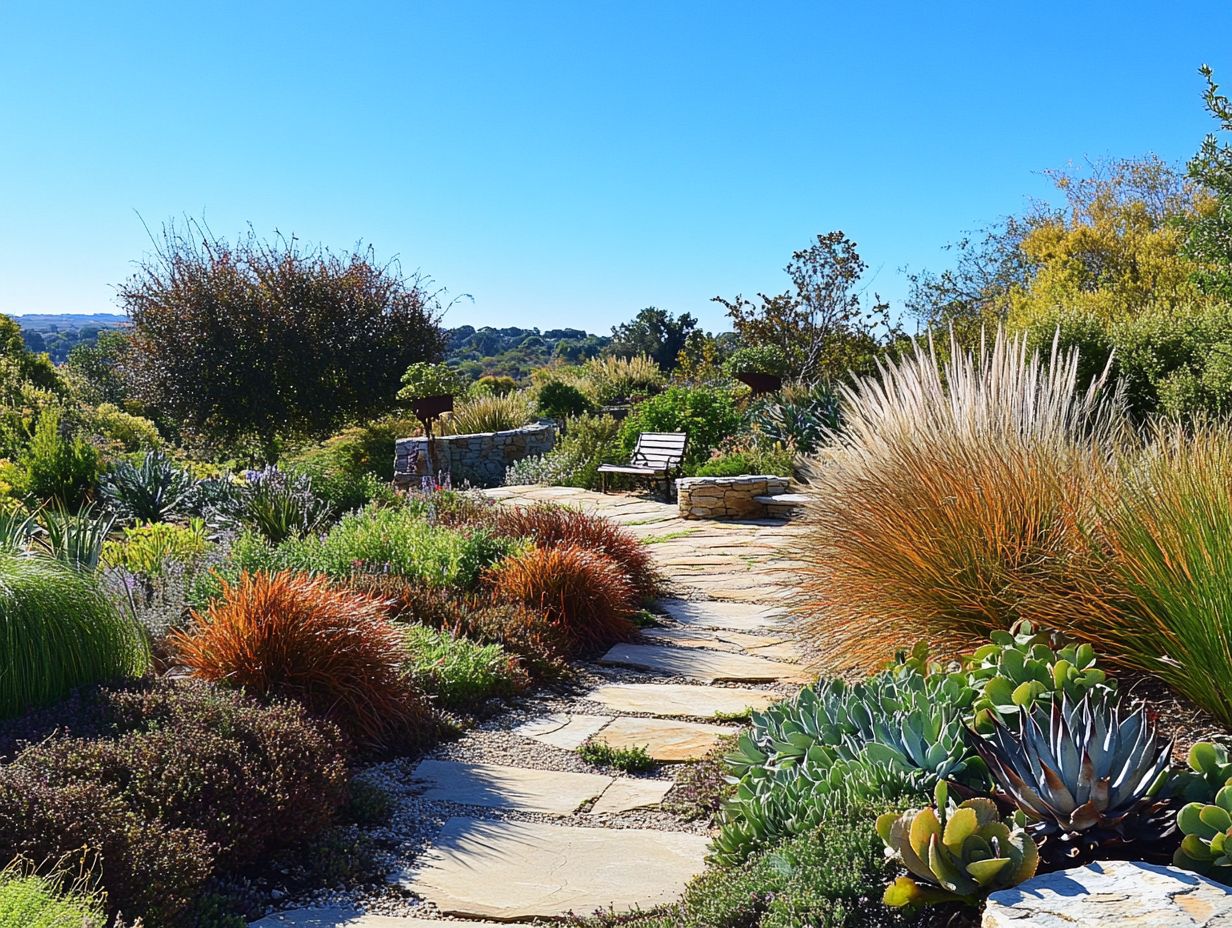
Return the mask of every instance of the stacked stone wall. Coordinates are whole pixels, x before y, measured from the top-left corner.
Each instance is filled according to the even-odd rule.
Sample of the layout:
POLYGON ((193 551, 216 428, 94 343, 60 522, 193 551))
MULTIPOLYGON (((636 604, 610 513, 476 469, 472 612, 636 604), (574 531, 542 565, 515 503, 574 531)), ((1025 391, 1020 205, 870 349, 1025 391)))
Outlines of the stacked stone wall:
POLYGON ((768 496, 786 493, 789 486, 789 479, 780 477, 760 475, 732 477, 695 477, 678 479, 676 483, 680 517, 687 519, 759 518, 767 516, 766 506, 755 499, 760 496, 768 496))
POLYGON ((553 423, 539 423, 514 430, 436 437, 432 439, 430 465, 426 437, 400 439, 396 442, 394 477, 395 486, 405 487, 417 484, 429 476, 442 480, 447 478, 452 486, 492 487, 502 484, 508 465, 529 456, 545 454, 555 446, 557 426, 553 423))

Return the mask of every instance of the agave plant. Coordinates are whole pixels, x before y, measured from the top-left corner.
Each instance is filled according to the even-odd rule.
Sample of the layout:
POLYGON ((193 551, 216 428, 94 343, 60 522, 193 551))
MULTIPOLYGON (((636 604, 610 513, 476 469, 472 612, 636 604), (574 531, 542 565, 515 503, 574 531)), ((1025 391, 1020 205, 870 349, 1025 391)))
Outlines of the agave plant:
POLYGON ((903 813, 888 812, 878 818, 876 828, 887 847, 887 855, 897 858, 911 875, 898 877, 886 890, 882 901, 891 906, 920 905, 947 902, 960 902, 973 905, 990 892, 1010 887, 1034 875, 1040 861, 1036 844, 1022 828, 1002 822, 997 803, 986 797, 971 798, 954 807, 950 802, 944 781, 935 787, 935 806, 903 813))
POLYGON ((1183 837, 1173 859, 1174 866, 1208 875, 1225 883, 1232 883, 1232 784, 1223 786, 1216 794, 1213 803, 1190 802, 1178 812, 1177 825, 1183 837))
POLYGON ((1174 835, 1173 806, 1165 787, 1172 773, 1169 767, 1171 744, 1161 742, 1142 707, 1125 715, 1110 699, 1089 693, 1076 703, 1066 698, 1023 712, 1016 727, 997 722, 988 739, 970 731, 971 746, 983 759, 1001 792, 1022 812, 1046 862, 1052 867, 1073 866, 1098 858, 1166 859, 1169 838, 1174 835))
POLYGON ((192 511, 198 482, 188 472, 175 467, 171 460, 159 451, 149 451, 138 467, 124 461, 116 464, 101 482, 100 491, 108 506, 122 518, 140 523, 154 523, 166 521, 172 517, 192 511))
POLYGON ((1062 697, 1077 702, 1089 691, 1110 697, 1115 691, 1115 683, 1096 665, 1096 653, 1089 644, 1071 644, 1060 646, 1046 633, 1038 632, 1029 622, 1019 622, 1011 632, 995 631, 990 634, 990 643, 976 650, 965 662, 973 685, 981 691, 975 702, 975 727, 982 732, 990 732, 996 721, 1007 721, 1038 703, 1051 703, 1062 697))
POLYGON ((234 486, 229 493, 220 494, 216 508, 210 510, 211 520, 225 528, 247 527, 257 531, 275 545, 293 537, 301 537, 325 526, 331 516, 331 506, 313 491, 311 478, 301 474, 291 474, 271 466, 259 471, 250 471, 245 474, 245 481, 234 486))

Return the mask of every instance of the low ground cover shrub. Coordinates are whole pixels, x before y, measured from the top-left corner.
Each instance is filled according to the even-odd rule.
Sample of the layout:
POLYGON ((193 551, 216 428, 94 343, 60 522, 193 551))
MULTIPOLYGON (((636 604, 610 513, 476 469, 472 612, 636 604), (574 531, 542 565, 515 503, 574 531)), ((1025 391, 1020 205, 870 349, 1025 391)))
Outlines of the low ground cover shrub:
POLYGON ((0 675, 0 717, 7 717, 60 698, 77 686, 142 675, 148 665, 149 651, 141 628, 119 613, 88 575, 49 558, 0 554, 0 675))
POLYGON ((531 484, 569 486, 592 490, 598 486, 598 466, 607 463, 615 463, 620 460, 623 452, 620 444, 620 422, 611 416, 597 415, 582 415, 568 421, 568 427, 553 450, 545 455, 527 457, 509 466, 504 482, 507 486, 531 484))
POLYGON ((347 796, 347 770, 342 737, 336 728, 312 720, 295 704, 262 706, 250 697, 200 684, 161 681, 116 688, 92 688, 67 701, 12 724, 2 733, 8 760, 0 766, 0 856, 53 861, 85 854, 97 859, 99 887, 106 892, 109 911, 144 918, 149 928, 167 928, 184 915, 214 873, 241 872, 269 854, 311 838, 331 821, 347 796))
POLYGON ((1048 359, 1027 353, 1025 342, 998 335, 991 345, 972 355, 953 345, 947 361, 930 346, 882 367, 880 374, 843 389, 845 423, 842 433, 810 469, 815 501, 808 509, 801 611, 814 620, 812 637, 833 666, 875 667, 886 655, 923 635, 937 647, 956 653, 1023 618, 1049 618, 1030 614, 1037 590, 1057 590, 1055 572, 1083 548, 1082 519, 1105 490, 1113 461, 1124 445, 1126 420, 1121 402, 1098 381, 1086 386, 1078 381, 1078 356, 1055 351, 1048 359))
POLYGON ((449 709, 466 711, 478 707, 488 698, 513 696, 527 685, 528 679, 517 658, 508 653, 499 643, 481 644, 459 635, 417 624, 406 626, 403 636, 407 653, 407 671, 417 687, 433 697, 439 705, 449 709))
POLYGON ((534 548, 506 559, 487 571, 486 581, 495 599, 538 611, 545 615, 565 651, 574 655, 598 653, 616 642, 628 639, 636 629, 630 618, 636 610, 637 596, 632 584, 620 566, 605 554, 572 544, 561 544, 551 548, 534 548))
POLYGON ((641 746, 615 747, 599 739, 591 737, 584 742, 577 750, 578 756, 587 763, 603 767, 609 767, 628 773, 640 773, 652 770, 657 766, 657 762, 649 755, 645 747, 641 746))
POLYGON ((152 577, 157 575, 172 563, 191 564, 204 557, 210 546, 204 522, 194 519, 188 526, 165 523, 145 524, 124 528, 120 538, 104 541, 99 562, 105 568, 121 568, 131 573, 152 577))
POLYGON ((299 700, 314 713, 334 721, 363 747, 376 750, 413 749, 424 742, 434 726, 424 697, 410 683, 402 669, 407 656, 398 629, 388 621, 384 603, 331 585, 328 579, 284 572, 276 574, 244 574, 234 586, 224 581, 220 597, 203 613, 194 613, 189 627, 171 632, 170 643, 179 661, 201 679, 241 687, 260 696, 283 696, 299 700))
POLYGON ((68 879, 66 875, 40 876, 32 868, 15 861, 0 873, 0 928, 103 928, 106 918, 104 909, 96 894, 89 891, 85 880, 68 879))
POLYGON ((770 475, 791 478, 795 471, 796 454, 793 447, 755 436, 740 436, 724 441, 705 462, 691 469, 690 476, 722 477, 748 475, 770 475))

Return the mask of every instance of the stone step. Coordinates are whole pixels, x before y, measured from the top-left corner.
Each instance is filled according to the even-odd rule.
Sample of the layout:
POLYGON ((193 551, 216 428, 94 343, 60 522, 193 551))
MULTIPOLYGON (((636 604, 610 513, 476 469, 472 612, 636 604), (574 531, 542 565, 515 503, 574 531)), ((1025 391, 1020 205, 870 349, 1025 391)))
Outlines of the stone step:
POLYGON ((739 729, 734 727, 667 719, 628 717, 619 717, 603 728, 593 739, 615 748, 643 748, 653 760, 668 763, 686 762, 701 759, 716 747, 723 737, 737 733, 739 729))
POLYGON ((609 650, 600 660, 602 664, 627 666, 677 677, 684 677, 706 683, 725 682, 805 682, 811 676, 799 666, 750 655, 653 645, 619 644, 609 650))
POLYGON ((453 818, 447 821, 422 858, 398 880, 405 889, 430 902, 446 915, 507 921, 536 918, 561 918, 572 912, 579 914, 611 909, 619 913, 661 905, 676 900, 690 880, 704 870, 708 841, 705 835, 637 829, 586 828, 531 822, 453 818))
POLYGON ((773 629, 781 623, 786 614, 782 609, 739 602, 716 600, 691 601, 675 599, 663 599, 657 604, 670 618, 683 625, 700 628, 754 631, 773 629))
POLYGON ((719 713, 730 715, 740 714, 747 709, 762 710, 782 698, 771 692, 746 688, 701 686, 689 684, 622 683, 600 685, 584 698, 600 703, 615 712, 641 712, 661 716, 707 718, 719 713))
POLYGON ((413 771, 413 783, 424 790, 424 799, 489 808, 564 816, 573 814, 583 805, 594 800, 590 813, 617 813, 659 804, 674 785, 673 781, 644 778, 620 778, 599 774, 556 771, 428 759, 421 762, 413 771))
POLYGON ((331 908, 304 908, 275 913, 249 924, 249 928, 533 928, 525 923, 503 923, 431 919, 409 916, 394 916, 370 914, 361 914, 353 908, 331 908))
POLYGON ((707 630, 684 628, 651 627, 642 630, 641 639, 672 644, 681 647, 701 648, 732 653, 746 653, 795 663, 801 660, 802 655, 798 646, 792 642, 780 637, 722 630, 707 630))

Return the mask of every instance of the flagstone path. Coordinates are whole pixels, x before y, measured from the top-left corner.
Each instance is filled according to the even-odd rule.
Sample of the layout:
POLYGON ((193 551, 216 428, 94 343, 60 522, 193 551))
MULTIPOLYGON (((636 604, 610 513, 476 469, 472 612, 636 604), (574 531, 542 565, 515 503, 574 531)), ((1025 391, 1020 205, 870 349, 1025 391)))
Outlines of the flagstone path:
POLYGON ((419 761, 385 763, 364 773, 397 798, 392 823, 379 834, 387 850, 389 889, 314 896, 315 906, 271 914, 250 928, 497 928, 515 928, 598 910, 648 909, 677 898, 691 878, 703 870, 708 838, 705 823, 685 821, 663 806, 675 784, 672 764, 698 759, 739 728, 737 717, 791 694, 808 676, 781 607, 798 564, 782 555, 800 529, 777 519, 730 522, 680 520, 675 506, 644 498, 551 487, 510 487, 486 492, 510 506, 547 500, 596 512, 619 522, 646 544, 676 597, 658 603, 659 624, 645 629, 637 641, 614 646, 595 663, 578 668, 586 687, 573 693, 540 692, 419 761), (576 750, 591 738, 617 748, 641 747, 663 766, 650 775, 636 776, 583 763, 576 750))

